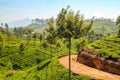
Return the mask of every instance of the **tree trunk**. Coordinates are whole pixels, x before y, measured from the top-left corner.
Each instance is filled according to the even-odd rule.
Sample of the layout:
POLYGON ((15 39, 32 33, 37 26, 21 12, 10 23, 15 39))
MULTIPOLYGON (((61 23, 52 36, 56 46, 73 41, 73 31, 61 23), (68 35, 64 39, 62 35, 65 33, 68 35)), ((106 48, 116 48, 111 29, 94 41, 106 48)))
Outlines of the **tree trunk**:
POLYGON ((52 45, 51 43, 50 47, 51 59, 51 80, 53 80, 53 73, 52 75, 53 71, 52 73, 53 69, 53 68, 52 64, 53 66, 52 61, 52 45))
POLYGON ((71 38, 69 38, 69 79, 67 80, 71 80, 71 38))
POLYGON ((34 37, 34 49, 36 46, 36 39, 34 37))

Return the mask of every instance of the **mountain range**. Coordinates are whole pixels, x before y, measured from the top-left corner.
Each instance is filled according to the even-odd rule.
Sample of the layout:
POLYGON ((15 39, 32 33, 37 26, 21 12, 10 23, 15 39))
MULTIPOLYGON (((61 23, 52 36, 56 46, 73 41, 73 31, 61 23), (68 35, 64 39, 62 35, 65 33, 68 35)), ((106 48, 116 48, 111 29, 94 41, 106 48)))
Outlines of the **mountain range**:
POLYGON ((13 21, 9 23, 8 24, 10 28, 19 27, 23 26, 23 27, 28 25, 32 23, 32 19, 28 18, 25 18, 25 19, 13 21))

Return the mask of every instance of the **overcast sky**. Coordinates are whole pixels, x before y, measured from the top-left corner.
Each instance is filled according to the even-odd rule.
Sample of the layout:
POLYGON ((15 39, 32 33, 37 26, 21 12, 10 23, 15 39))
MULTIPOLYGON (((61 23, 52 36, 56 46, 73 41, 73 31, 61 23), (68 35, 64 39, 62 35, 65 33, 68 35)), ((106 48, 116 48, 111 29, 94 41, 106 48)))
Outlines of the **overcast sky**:
POLYGON ((99 17, 111 18, 116 19, 116 17, 120 15, 120 0, 0 0, 0 23, 3 22, 3 23, 5 22, 9 22, 22 19, 27 18, 49 18, 53 16, 54 17, 56 17, 59 12, 63 7, 66 8, 68 4, 69 5, 70 5, 72 10, 76 11, 79 10, 83 15, 84 13, 85 18, 91 18, 92 16, 99 17))

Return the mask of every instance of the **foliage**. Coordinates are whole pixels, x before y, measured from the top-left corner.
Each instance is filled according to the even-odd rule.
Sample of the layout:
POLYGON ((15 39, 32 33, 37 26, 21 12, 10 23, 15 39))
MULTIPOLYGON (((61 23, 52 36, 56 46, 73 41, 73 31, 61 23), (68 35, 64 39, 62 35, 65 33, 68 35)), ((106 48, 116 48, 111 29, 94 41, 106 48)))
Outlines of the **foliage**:
MULTIPOLYGON (((98 33, 104 35, 102 36, 107 36, 116 34, 118 29, 114 21, 109 19, 101 18, 97 18, 99 19, 95 19, 93 25, 92 29, 97 35, 98 33)), ((97 36, 96 35, 96 37, 97 37, 97 36)))
POLYGON ((120 38, 119 38, 115 36, 110 36, 101 40, 96 41, 91 44, 87 45, 87 47, 91 49, 92 48, 93 50, 94 48, 96 52, 97 50, 97 54, 95 54, 101 57, 105 57, 103 58, 108 59, 116 61, 120 58, 120 52, 119 54, 120 50, 119 51, 120 45, 119 46, 120 41, 120 38))
POLYGON ((87 43, 86 39, 82 38, 79 38, 76 42, 76 47, 78 52, 80 48, 81 50, 87 43))
POLYGON ((22 42, 19 47, 20 48, 19 53, 20 54, 22 55, 24 50, 25 50, 25 46, 22 42))
MULTIPOLYGON (((8 28, 8 32, 9 30, 8 25, 6 25, 6 29, 2 28, 0 30, 0 47, 2 46, 1 42, 4 42, 4 47, 0 51, 0 80, 51 80, 67 80, 71 78, 73 80, 92 80, 88 77, 83 75, 75 75, 70 72, 59 63, 58 59, 63 56, 68 55, 67 47, 69 50, 69 56, 72 54, 76 54, 78 50, 80 48, 84 46, 88 43, 92 43, 86 46, 86 47, 94 49, 98 52, 96 55, 102 57, 106 59, 112 59, 115 61, 119 59, 120 59, 120 55, 119 51, 120 47, 119 42, 120 44, 120 40, 117 36, 112 36, 99 40, 97 39, 100 39, 105 36, 100 34, 102 34, 104 30, 114 33, 110 30, 106 30, 109 28, 104 27, 109 25, 113 31, 117 28, 113 29, 114 25, 115 24, 104 20, 99 22, 95 21, 96 23, 95 25, 93 22, 94 17, 89 21, 88 22, 84 20, 84 16, 78 12, 76 13, 68 7, 66 9, 64 8, 61 10, 56 19, 51 18, 47 21, 45 21, 45 24, 48 23, 48 24, 45 30, 44 30, 39 27, 43 27, 40 23, 40 19, 36 19, 34 23, 33 21, 32 24, 27 26, 28 27, 18 27, 14 28, 14 35, 10 33, 9 41, 9 45, 7 42, 5 45, 5 41, 7 41, 9 32, 7 33, 6 34, 8 28), (98 33, 97 33, 100 29, 101 31, 102 32, 98 33), (71 75, 71 77, 70 78, 67 76, 71 75), (42 31, 38 33, 36 31, 37 31, 42 31), (93 28, 92 25, 96 27, 93 28), (34 31, 33 29, 37 29, 34 31), (29 45, 26 44, 29 43, 29 45), (25 53, 24 54, 24 55, 21 54, 25 53), (88 40, 86 39, 89 38, 88 40), (94 41, 97 40, 99 41, 94 41), (77 47, 77 51, 76 50, 77 47)), ((106 31, 104 34, 106 35, 106 31)))
POLYGON ((74 15, 74 11, 68 9, 71 7, 69 5, 66 9, 62 8, 62 9, 58 15, 56 20, 57 30, 57 34, 59 38, 63 38, 67 41, 67 45, 66 45, 69 50, 69 80, 71 79, 71 73, 70 75, 71 65, 71 60, 70 62, 71 58, 70 60, 71 56, 70 56, 71 54, 71 38, 75 38, 76 39, 88 34, 89 30, 90 30, 93 23, 94 16, 92 19, 89 24, 84 21, 86 20, 83 20, 83 15, 81 15, 80 16, 79 11, 75 14, 74 15))
POLYGON ((7 65, 7 69, 9 70, 13 70, 13 67, 11 61, 9 61, 7 65))
POLYGON ((4 46, 4 41, 1 33, 0 36, 0 49, 1 51, 4 46))
POLYGON ((118 16, 116 23, 116 24, 118 27, 118 37, 120 37, 120 16, 118 16))

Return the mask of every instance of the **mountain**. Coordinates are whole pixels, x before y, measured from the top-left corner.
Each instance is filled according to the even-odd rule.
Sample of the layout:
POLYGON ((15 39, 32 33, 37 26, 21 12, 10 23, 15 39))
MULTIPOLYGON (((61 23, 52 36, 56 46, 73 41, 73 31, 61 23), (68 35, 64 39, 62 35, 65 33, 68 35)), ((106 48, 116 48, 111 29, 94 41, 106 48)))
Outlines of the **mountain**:
POLYGON ((44 25, 42 25, 35 23, 28 25, 23 28, 32 29, 36 32, 38 32, 43 31, 46 26, 46 24, 44 25))
POLYGON ((33 19, 28 18, 24 18, 26 19, 14 21, 7 24, 11 27, 9 28, 17 27, 26 26, 30 24, 31 24, 32 20, 33 19))
POLYGON ((35 18, 37 19, 35 19, 31 22, 33 23, 23 27, 26 28, 32 29, 36 32, 39 32, 44 30, 44 29, 47 25, 47 20, 41 19, 35 18))
POLYGON ((44 30, 44 29, 47 25, 47 20, 41 19, 35 18, 37 19, 28 19, 28 18, 20 21, 16 21, 12 23, 15 25, 16 22, 16 25, 18 25, 19 23, 19 26, 14 26, 11 27, 11 25, 8 26, 10 26, 9 30, 10 28, 10 32, 11 30, 13 33, 14 27, 20 28, 18 27, 23 27, 25 29, 31 29, 35 31, 35 32, 39 32, 44 30), (18 24, 17 24, 17 23, 18 23, 18 24))

